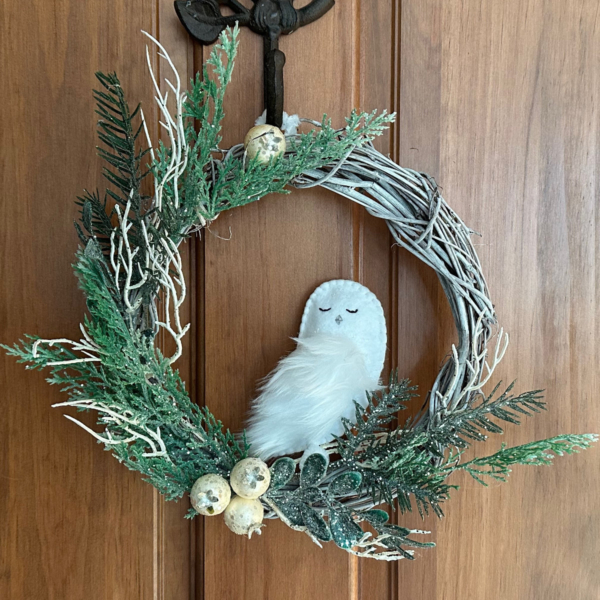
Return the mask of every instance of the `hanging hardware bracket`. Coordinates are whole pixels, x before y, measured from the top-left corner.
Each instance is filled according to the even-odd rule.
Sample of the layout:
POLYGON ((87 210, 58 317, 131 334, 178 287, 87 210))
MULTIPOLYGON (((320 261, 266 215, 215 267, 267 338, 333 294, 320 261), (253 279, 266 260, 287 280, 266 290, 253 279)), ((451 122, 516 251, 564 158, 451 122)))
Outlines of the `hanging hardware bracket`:
POLYGON ((289 34, 317 20, 333 7, 335 0, 314 0, 299 10, 293 7, 293 0, 253 0, 253 8, 247 8, 237 0, 175 0, 174 4, 177 15, 190 35, 203 44, 213 44, 224 29, 237 23, 241 26, 246 26, 264 38, 264 96, 267 113, 267 123, 281 127, 283 119, 284 90, 283 71, 286 60, 285 55, 279 48, 279 36, 289 34), (225 6, 233 11, 233 15, 222 15, 220 6, 225 6))

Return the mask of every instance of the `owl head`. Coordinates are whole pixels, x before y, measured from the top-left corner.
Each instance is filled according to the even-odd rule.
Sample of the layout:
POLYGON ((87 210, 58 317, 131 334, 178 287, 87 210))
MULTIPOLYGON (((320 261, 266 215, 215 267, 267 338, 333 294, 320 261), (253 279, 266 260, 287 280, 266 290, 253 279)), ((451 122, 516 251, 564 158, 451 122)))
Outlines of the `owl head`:
POLYGON ((378 379, 384 365, 387 338, 385 318, 381 304, 375 295, 366 287, 356 282, 347 280, 333 280, 324 283, 317 288, 310 297, 304 309, 299 335, 300 339, 319 334, 348 337, 364 354, 369 374, 378 379))

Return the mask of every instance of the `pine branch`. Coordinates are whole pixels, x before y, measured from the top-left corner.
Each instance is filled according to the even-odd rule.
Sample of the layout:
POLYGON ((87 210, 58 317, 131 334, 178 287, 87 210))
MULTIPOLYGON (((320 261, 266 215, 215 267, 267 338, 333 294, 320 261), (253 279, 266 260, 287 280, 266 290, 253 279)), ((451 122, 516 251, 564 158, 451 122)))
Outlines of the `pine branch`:
POLYGON ((289 138, 289 148, 285 155, 274 160, 266 165, 259 163, 257 159, 245 162, 233 154, 227 155, 224 161, 218 164, 214 182, 210 190, 210 198, 201 214, 205 219, 212 220, 221 212, 254 202, 271 193, 288 194, 286 187, 295 179, 304 173, 339 162, 354 148, 370 141, 376 136, 380 135, 395 117, 384 112, 380 114, 354 113, 348 118, 346 126, 341 132, 332 128, 331 121, 324 115, 322 129, 299 135, 297 139, 289 138))
POLYGON ((117 299, 118 295, 111 285, 107 263, 93 240, 88 243, 88 250, 78 252, 75 268, 81 287, 86 295, 89 313, 84 326, 87 355, 72 349, 78 347, 76 342, 49 340, 44 343, 36 338, 31 338, 6 350, 33 368, 50 367, 49 383, 59 385, 70 397, 62 406, 70 406, 85 411, 97 411, 101 432, 94 432, 76 421, 114 452, 115 456, 128 467, 144 474, 146 479, 170 499, 178 498, 190 490, 195 480, 205 473, 219 473, 226 476, 236 463, 247 455, 248 447, 244 439, 239 443, 206 408, 200 408, 192 403, 178 374, 153 344, 153 339, 130 328, 117 299), (85 361, 92 354, 102 360, 85 361))
POLYGON ((92 193, 85 190, 83 196, 77 197, 76 204, 80 206, 81 223, 87 235, 83 231, 77 222, 75 225, 81 242, 85 246, 90 238, 95 238, 101 246, 103 252, 107 253, 110 246, 110 238, 113 231, 113 225, 111 220, 114 212, 108 208, 106 194, 102 202, 97 191, 92 193))
POLYGON ((463 470, 470 474, 475 480, 484 485, 488 485, 484 478, 488 477, 504 483, 511 472, 511 465, 531 465, 536 466, 551 465, 556 456, 570 455, 589 448, 591 444, 598 441, 598 436, 594 434, 584 434, 582 435, 563 435, 514 447, 508 448, 503 443, 500 450, 489 456, 477 458, 462 464, 450 464, 445 467, 451 472, 463 470))
POLYGON ((530 416, 546 408, 538 390, 515 396, 511 394, 513 383, 498 398, 494 398, 498 386, 478 405, 448 416, 436 427, 426 427, 421 423, 414 425, 409 421, 389 432, 387 428, 398 409, 404 408, 404 403, 414 396, 414 388, 408 388, 408 382, 396 382, 392 378, 389 390, 369 399, 369 406, 365 409, 357 405, 356 413, 357 425, 345 420, 345 435, 337 440, 341 461, 332 465, 334 469, 341 464, 362 474, 363 488, 370 493, 375 504, 384 503, 394 506, 394 497, 401 512, 412 511, 413 501, 422 517, 431 510, 440 517, 444 515, 441 506, 457 486, 446 483, 447 478, 456 470, 466 470, 475 479, 483 484, 485 476, 504 481, 510 472, 513 464, 549 464, 554 455, 569 454, 588 447, 597 438, 591 435, 577 436, 562 436, 512 448, 504 447, 494 455, 476 459, 461 465, 458 460, 463 451, 476 441, 485 441, 488 433, 503 433, 502 429, 492 418, 519 425, 521 416, 530 416))
POLYGON ((394 372, 390 377, 390 381, 387 391, 380 394, 368 394, 368 403, 366 408, 355 402, 355 420, 342 419, 345 434, 334 438, 337 443, 338 452, 343 460, 352 460, 360 450, 361 459, 366 460, 370 459, 374 449, 385 443, 386 438, 376 435, 388 431, 388 425, 396 419, 399 411, 406 409, 405 404, 416 396, 416 387, 410 387, 408 380, 399 380, 394 372))
POLYGON ((439 448, 447 448, 451 447, 466 448, 474 441, 486 441, 487 435, 483 432, 499 434, 503 433, 503 429, 496 423, 489 418, 492 417, 511 424, 519 425, 521 416, 531 416, 546 409, 546 405, 541 399, 541 390, 530 391, 514 396, 510 394, 514 386, 514 382, 510 384, 500 397, 494 399, 501 381, 485 399, 479 405, 470 407, 465 410, 449 415, 442 420, 438 426, 428 428, 430 442, 427 448, 435 454, 439 454, 439 448))
MULTIPOLYGON (((130 225, 128 235, 131 241, 139 250, 134 260, 135 264, 132 284, 136 284, 141 276, 140 266, 145 262, 144 238, 142 228, 142 221, 147 215, 149 197, 141 193, 142 182, 149 172, 143 169, 142 164, 150 149, 139 150, 139 137, 143 129, 143 124, 139 117, 140 104, 131 112, 117 74, 97 72, 96 77, 103 89, 93 91, 98 118, 98 138, 105 145, 97 147, 98 156, 108 165, 103 168, 103 175, 113 188, 107 188, 104 200, 100 201, 99 195, 87 193, 77 201, 82 208, 82 224, 87 236, 78 227, 78 233, 84 244, 91 238, 95 238, 100 244, 104 255, 109 253, 111 233, 120 236, 120 229, 112 224, 114 209, 108 210, 107 198, 111 199, 122 213, 128 208, 126 219, 130 225), (136 119, 141 122, 134 126, 136 119)), ((146 303, 150 302, 156 287, 156 283, 152 278, 140 293, 146 298, 146 303)))
POLYGON ((94 95, 97 105, 96 112, 99 116, 98 125, 98 136, 107 148, 97 147, 98 154, 113 168, 103 168, 104 176, 121 192, 121 196, 115 196, 116 201, 124 208, 130 198, 134 215, 137 220, 141 218, 143 198, 140 193, 140 185, 143 178, 141 171, 141 161, 149 150, 137 152, 136 144, 143 127, 141 123, 136 127, 132 124, 140 109, 140 104, 131 112, 119 80, 116 73, 105 74, 97 71, 96 76, 104 90, 95 90, 94 95))

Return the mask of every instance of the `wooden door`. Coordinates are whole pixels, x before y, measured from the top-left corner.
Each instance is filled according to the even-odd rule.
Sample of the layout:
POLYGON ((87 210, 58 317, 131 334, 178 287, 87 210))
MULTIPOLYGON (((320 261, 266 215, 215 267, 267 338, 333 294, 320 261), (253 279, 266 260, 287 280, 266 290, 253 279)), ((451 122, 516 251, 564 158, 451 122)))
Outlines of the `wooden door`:
MULTIPOLYGON (((565 432, 598 431, 599 295, 600 43, 597 2, 590 0, 388 0, 338 0, 334 9, 320 21, 282 41, 286 55, 286 110, 317 119, 326 111, 339 124, 352 107, 398 110, 398 123, 377 145, 402 164, 432 173, 455 211, 484 236, 476 242, 501 323, 511 334, 511 346, 497 376, 507 381, 517 378, 519 389, 547 388, 548 413, 508 430, 503 441, 517 443, 565 432)), ((419 553, 418 561, 389 564, 356 559, 329 545, 323 551, 279 522, 270 523, 260 538, 249 541, 230 534, 220 519, 185 521, 186 503, 168 503, 49 406, 62 396, 44 382, 43 374, 28 372, 3 355, 0 361, 2 411, 0 421, 0 597, 15 600, 228 599, 592 600, 600 597, 600 480, 597 450, 560 460, 550 469, 517 469, 507 484, 484 489, 466 480, 447 506, 447 519, 423 524, 412 514, 400 521, 430 529, 439 547, 419 553)), ((74 197, 85 187, 103 186, 95 154, 95 127, 91 92, 95 70, 117 70, 131 100, 142 99, 156 139, 158 124, 144 62, 142 28, 166 45, 182 72, 191 77, 207 50, 192 44, 177 21, 170 0, 57 0, 53 3, 6 0, 0 6, 0 60, 3 88, 1 107, 0 339, 12 343, 25 332, 54 336, 75 335, 85 307, 70 267, 76 246, 74 197)), ((318 189, 263 201, 225 214, 185 249, 192 298, 187 311, 194 324, 180 367, 194 398, 208 405, 230 428, 240 429, 256 383, 291 346, 305 300, 316 285, 330 278, 352 278, 369 286, 384 302, 390 333, 388 364, 426 389, 455 336, 443 292, 431 272, 408 254, 393 248, 385 225, 343 199, 318 189)), ((225 144, 238 143, 262 109, 261 41, 244 30, 234 80, 228 93, 225 144)))

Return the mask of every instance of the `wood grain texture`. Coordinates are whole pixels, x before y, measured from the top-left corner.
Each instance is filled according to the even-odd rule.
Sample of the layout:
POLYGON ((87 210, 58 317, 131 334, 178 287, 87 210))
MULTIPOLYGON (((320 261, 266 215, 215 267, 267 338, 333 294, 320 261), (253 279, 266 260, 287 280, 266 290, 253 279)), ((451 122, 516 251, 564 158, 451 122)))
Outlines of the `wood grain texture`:
MULTIPOLYGON (((519 390, 547 387, 548 413, 508 430, 503 440, 512 444, 557 434, 598 430, 600 413, 593 396, 598 384, 598 239, 600 44, 596 3, 589 0, 462 1, 420 0, 340 0, 322 20, 281 40, 289 61, 286 66, 286 111, 317 119, 326 111, 339 124, 352 107, 397 109, 400 121, 377 146, 404 165, 432 173, 441 185, 446 198, 468 224, 485 235, 477 244, 501 323, 511 334, 511 345, 497 378, 518 379, 519 390)), ((484 600, 592 600, 599 597, 600 485, 597 450, 558 461, 552 469, 516 470, 508 484, 484 489, 466 480, 446 508, 446 520, 425 522, 439 548, 419 552, 418 561, 389 564, 354 559, 330 545, 323 550, 278 522, 269 522, 261 537, 250 541, 233 536, 219 519, 185 521, 186 502, 167 503, 49 406, 61 398, 43 379, 0 355, 3 417, 0 421, 0 598, 18 599, 171 599, 484 600)), ((24 332, 74 336, 85 307, 69 266, 77 243, 71 223, 77 212, 71 200, 84 187, 103 186, 93 150, 95 131, 91 91, 95 69, 118 70, 131 100, 143 99, 155 138, 159 132, 144 63, 142 28, 157 34, 186 75, 199 67, 206 52, 189 41, 168 0, 33 3, 33 11, 11 0, 0 4, 0 56, 7 100, 0 108, 2 198, 0 202, 0 339, 11 343, 24 332)), ((386 225, 329 192, 313 190, 265 200, 224 215, 184 249, 192 296, 186 315, 195 323, 180 367, 195 400, 205 403, 232 429, 240 430, 257 383, 293 345, 304 303, 316 285, 335 277, 358 279, 376 292, 384 304, 390 332, 388 369, 394 366, 426 391, 455 337, 448 305, 434 274, 406 252, 393 249, 386 225)), ((227 95, 225 145, 240 141, 262 108, 262 45, 260 39, 244 30, 233 83, 227 95)), ((423 528, 417 515, 405 515, 398 522, 423 528)))
MULTIPOLYGON (((348 202, 320 190, 310 190, 287 197, 272 197, 220 216, 205 235, 205 292, 206 402, 228 427, 238 430, 242 427, 257 381, 271 371, 280 357, 294 347, 290 337, 296 335, 303 306, 315 286, 331 278, 352 278, 353 212, 348 202)), ((351 585, 349 557, 330 545, 320 551, 306 536, 293 534, 282 522, 269 522, 261 537, 249 540, 231 535, 220 518, 205 520, 205 598, 273 599, 290 598, 348 597, 351 585), (327 578, 316 576, 327 563, 327 578)), ((338 123, 351 108, 352 95, 340 100, 339 90, 351 87, 353 74, 352 37, 352 3, 338 3, 333 11, 318 22, 281 41, 282 50, 288 54, 286 69, 286 111, 318 119, 325 110, 338 123), (322 71, 315 77, 315 65, 322 71)), ((256 77, 262 62, 262 42, 255 35, 243 30, 236 72, 228 94, 225 144, 238 143, 262 111, 262 80, 256 77)))
MULTIPOLYGON (((157 491, 153 489, 155 510, 154 525, 154 594, 157 600, 185 599, 192 598, 195 593, 195 525, 184 518, 189 508, 187 497, 176 503, 165 501, 157 491)), ((156 10, 156 25, 157 37, 169 53, 182 78, 183 86, 194 74, 194 58, 192 41, 181 26, 170 1, 158 0, 156 10)), ((196 323, 195 304, 194 298, 196 291, 196 256, 195 239, 181 245, 181 253, 187 280, 190 284, 189 296, 182 308, 181 316, 184 323, 196 323)), ((194 336, 190 335, 183 340, 183 355, 177 366, 191 396, 197 393, 197 356, 194 336)), ((159 116, 156 109, 153 114, 154 139, 158 138, 160 130, 164 143, 168 141, 158 122, 159 116)), ((155 62, 158 73, 171 79, 166 63, 155 58, 155 62)), ((141 68, 145 78, 145 92, 149 89, 148 70, 141 68)), ((163 348, 171 341, 163 338, 160 343, 163 348)), ((163 79, 161 83, 163 93, 168 89, 163 79)), ((142 65, 138 56, 135 63, 142 65)))
MULTIPOLYGON (((0 5, 0 56, 5 98, 0 109, 2 199, 0 209, 0 339, 12 343, 27 331, 49 337, 78 335, 78 324, 84 315, 84 302, 71 269, 77 240, 72 223, 77 214, 74 198, 84 188, 104 187, 95 153, 95 118, 91 93, 95 70, 117 71, 132 103, 142 99, 154 136, 159 130, 145 65, 142 28, 177 45, 176 58, 185 71, 186 37, 179 34, 177 19, 162 14, 163 5, 154 0, 89 2, 59 1, 52 3, 35 2, 27 6, 11 0, 0 5)), ((182 519, 186 505, 165 504, 156 492, 136 474, 126 470, 98 446, 90 436, 67 421, 49 405, 65 398, 45 382, 43 374, 27 372, 2 353, 0 359, 3 415, 0 424, 0 597, 14 600, 75 599, 190 598, 189 523, 182 519)), ((183 372, 191 370, 189 361, 182 364, 183 372)))
MULTIPOLYGON (((429 171, 440 182, 447 200, 471 227, 485 234, 477 246, 501 323, 511 333, 511 345, 495 379, 516 380, 519 389, 545 388, 550 410, 518 427, 508 427, 503 440, 491 439, 484 451, 494 451, 502 441, 513 444, 567 432, 598 431, 600 412, 594 399, 598 383, 598 170, 600 47, 597 3, 584 1, 502 2, 403 1, 402 5, 399 157, 403 165, 429 171)), ((552 469, 516 469, 508 483, 484 489, 463 478, 456 482, 464 484, 447 507, 447 518, 436 526, 437 548, 412 564, 400 563, 401 598, 592 600, 599 597, 600 484, 597 448, 582 455, 560 459, 552 469)), ((455 337, 442 292, 420 264, 407 267, 422 280, 421 322, 430 323, 424 334, 440 360, 455 337)), ((413 366, 422 382, 433 376, 438 364, 413 366)), ((409 337, 421 337, 420 326, 403 321, 409 337)), ((406 310, 415 310, 413 296, 406 310)))
MULTIPOLYGON (((394 2, 357 2, 355 9, 355 38, 353 50, 357 65, 354 90, 354 106, 366 111, 387 109, 391 113, 394 109, 392 102, 392 90, 395 82, 393 40, 394 2)), ((396 316, 397 280, 392 271, 395 266, 396 253, 392 246, 393 240, 384 221, 370 216, 362 207, 354 206, 355 254, 355 266, 353 278, 369 288, 382 301, 388 328, 388 353, 383 377, 387 380, 391 368, 395 367, 396 359, 392 350, 396 344, 397 321, 396 316)), ((351 599, 386 600, 393 597, 396 584, 395 576, 396 570, 392 564, 376 561, 367 561, 354 558, 357 580, 356 590, 351 599)), ((392 154, 392 137, 389 132, 374 142, 381 152, 392 154)))

